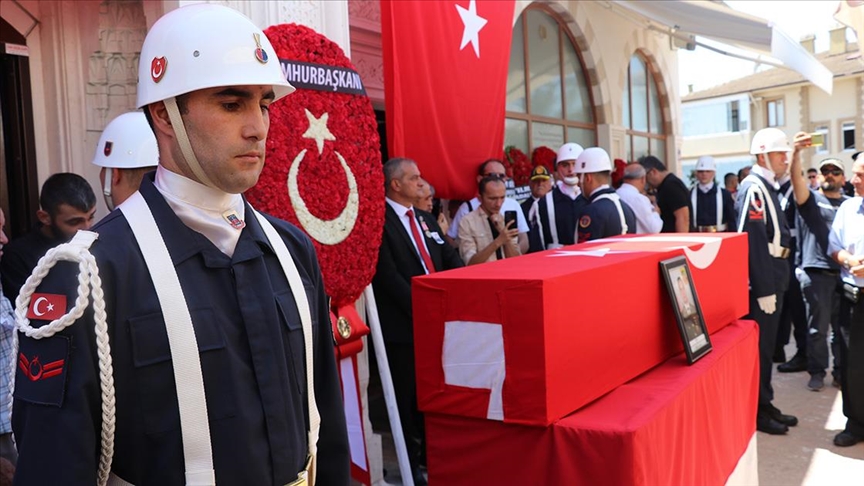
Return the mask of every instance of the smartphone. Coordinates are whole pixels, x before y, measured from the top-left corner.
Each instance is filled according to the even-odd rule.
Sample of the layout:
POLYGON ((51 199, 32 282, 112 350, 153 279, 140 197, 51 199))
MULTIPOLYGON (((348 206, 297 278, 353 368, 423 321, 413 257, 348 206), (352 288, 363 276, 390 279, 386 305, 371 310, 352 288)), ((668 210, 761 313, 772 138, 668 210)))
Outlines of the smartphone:
POLYGON ((504 217, 505 229, 509 225, 512 220, 514 224, 515 225, 511 226, 511 229, 516 227, 515 222, 517 219, 517 212, 514 210, 509 210, 504 212, 504 217))
POLYGON ((810 134, 811 138, 811 146, 815 147, 818 146, 822 146, 824 143, 824 134, 820 132, 816 132, 818 133, 812 133, 810 134))

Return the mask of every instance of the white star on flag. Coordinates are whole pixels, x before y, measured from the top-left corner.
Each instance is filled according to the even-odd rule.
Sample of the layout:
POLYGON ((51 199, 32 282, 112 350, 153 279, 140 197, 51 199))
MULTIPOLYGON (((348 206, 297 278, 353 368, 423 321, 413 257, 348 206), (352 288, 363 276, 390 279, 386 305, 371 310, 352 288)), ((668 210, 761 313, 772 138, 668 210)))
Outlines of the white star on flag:
POLYGON ((302 135, 302 138, 315 139, 319 153, 319 155, 322 153, 325 140, 334 141, 336 140, 335 136, 330 132, 327 126, 327 122, 329 117, 329 113, 323 113, 320 118, 316 118, 307 108, 305 111, 309 124, 307 131, 302 135))
POLYGON ((464 25, 463 34, 460 47, 460 52, 470 42, 477 57, 480 58, 479 35, 479 31, 486 25, 487 20, 477 15, 476 8, 476 0, 470 0, 469 6, 467 10, 461 6, 456 4, 456 8, 464 25))
POLYGON ((49 312, 54 310, 54 305, 50 303, 49 303, 47 307, 47 311, 49 311, 49 312))

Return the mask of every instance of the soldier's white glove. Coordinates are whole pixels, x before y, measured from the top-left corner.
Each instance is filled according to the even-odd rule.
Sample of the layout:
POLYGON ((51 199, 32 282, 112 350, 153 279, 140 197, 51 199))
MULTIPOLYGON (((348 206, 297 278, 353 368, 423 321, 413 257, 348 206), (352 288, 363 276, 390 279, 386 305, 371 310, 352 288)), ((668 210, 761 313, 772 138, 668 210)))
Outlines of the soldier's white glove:
POLYGON ((757 298, 757 301, 761 310, 766 314, 773 314, 776 310, 776 293, 771 295, 757 298))

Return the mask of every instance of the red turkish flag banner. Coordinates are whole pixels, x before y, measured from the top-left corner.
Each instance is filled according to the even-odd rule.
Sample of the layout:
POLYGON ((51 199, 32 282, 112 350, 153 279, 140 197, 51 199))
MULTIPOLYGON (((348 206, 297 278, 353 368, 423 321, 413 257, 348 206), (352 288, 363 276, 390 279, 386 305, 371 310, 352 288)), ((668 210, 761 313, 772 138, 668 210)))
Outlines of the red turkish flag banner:
POLYGON ((28 319, 44 320, 55 320, 61 318, 66 312, 66 308, 67 300, 65 295, 54 294, 34 293, 31 297, 31 303, 28 309, 27 316, 28 319))
POLYGON ((514 0, 411 1, 405 0, 381 0, 382 39, 385 76, 386 121, 389 156, 412 158, 418 163, 422 176, 435 186, 438 198, 469 199, 476 194, 476 168, 484 159, 502 157, 503 152, 506 91, 515 4, 514 0))

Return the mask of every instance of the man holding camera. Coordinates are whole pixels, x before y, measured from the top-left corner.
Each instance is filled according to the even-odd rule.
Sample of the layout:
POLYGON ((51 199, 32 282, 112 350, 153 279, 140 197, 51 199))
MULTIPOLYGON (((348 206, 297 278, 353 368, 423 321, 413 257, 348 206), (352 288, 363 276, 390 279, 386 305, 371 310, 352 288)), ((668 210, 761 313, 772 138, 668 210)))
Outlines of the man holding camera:
POLYGON ((502 179, 492 176, 482 178, 478 184, 480 206, 460 220, 458 231, 460 255, 467 265, 471 265, 513 257, 521 255, 520 244, 527 239, 525 232, 520 234, 515 226, 517 215, 515 211, 505 211, 503 218, 500 212, 505 200, 505 185, 502 179))

